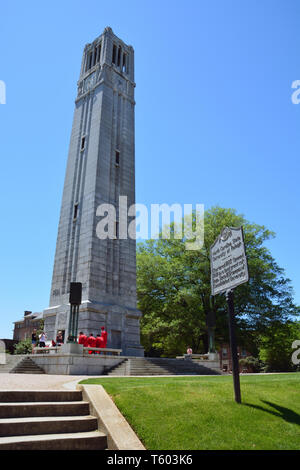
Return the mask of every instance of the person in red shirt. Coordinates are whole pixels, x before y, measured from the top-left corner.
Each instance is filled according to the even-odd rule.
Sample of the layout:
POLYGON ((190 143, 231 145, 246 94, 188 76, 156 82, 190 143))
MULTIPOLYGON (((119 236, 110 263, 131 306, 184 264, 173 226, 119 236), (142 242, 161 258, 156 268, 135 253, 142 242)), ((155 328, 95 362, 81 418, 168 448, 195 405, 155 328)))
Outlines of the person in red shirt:
POLYGON ((84 346, 86 345, 87 339, 86 334, 85 336, 83 332, 80 332, 78 342, 78 344, 82 344, 84 346))
MULTIPOLYGON (((96 341, 96 346, 97 348, 101 348, 104 347, 103 344, 103 338, 99 335, 101 334, 97 334, 96 341)), ((100 351, 95 352, 98 354, 100 354, 100 351)))
POLYGON ((107 333, 104 326, 102 326, 101 328, 102 332, 101 330, 101 336, 103 339, 103 346, 101 347, 106 348, 107 346, 107 333))
MULTIPOLYGON (((96 339, 93 335, 93 333, 90 333, 90 336, 88 338, 88 342, 87 340, 88 346, 89 347, 96 347, 96 339)), ((94 353, 94 351, 89 351, 89 355, 90 354, 94 353)))

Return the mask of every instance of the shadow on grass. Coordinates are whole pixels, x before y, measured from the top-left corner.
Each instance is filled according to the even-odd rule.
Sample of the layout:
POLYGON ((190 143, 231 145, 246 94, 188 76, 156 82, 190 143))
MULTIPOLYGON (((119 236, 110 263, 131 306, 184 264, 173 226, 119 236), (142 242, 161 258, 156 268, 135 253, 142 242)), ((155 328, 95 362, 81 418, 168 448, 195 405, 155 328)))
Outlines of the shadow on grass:
POLYGON ((271 407, 275 409, 276 411, 260 406, 246 403, 243 405, 266 412, 275 416, 281 418, 290 423, 300 425, 300 415, 293 411, 289 409, 270 402, 262 400, 262 402, 271 407))

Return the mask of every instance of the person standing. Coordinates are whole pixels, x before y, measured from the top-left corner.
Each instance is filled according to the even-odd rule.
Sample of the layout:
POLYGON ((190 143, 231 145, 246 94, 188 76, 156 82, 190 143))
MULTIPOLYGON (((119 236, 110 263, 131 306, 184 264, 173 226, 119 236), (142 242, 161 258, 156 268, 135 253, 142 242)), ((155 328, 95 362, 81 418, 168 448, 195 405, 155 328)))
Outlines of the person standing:
MULTIPOLYGON (((96 347, 96 339, 93 335, 93 333, 90 333, 90 336, 88 338, 88 347, 92 347, 92 348, 96 347)), ((93 354, 95 352, 93 351, 89 351, 89 354, 93 354)))
POLYGON ((101 329, 101 336, 103 339, 103 346, 101 347, 106 348, 107 346, 107 333, 104 326, 102 326, 101 329))
POLYGON ((61 331, 58 331, 56 339, 56 342, 57 346, 61 346, 62 343, 63 345, 63 336, 61 331))
POLYGON ((80 332, 79 335, 78 344, 82 344, 85 348, 86 342, 87 344, 87 339, 86 335, 82 332, 80 332))
POLYGON ((35 327, 32 332, 32 333, 31 337, 32 336, 31 340, 32 344, 32 354, 33 354, 35 346, 36 346, 37 342, 37 331, 35 327))
POLYGON ((41 347, 45 347, 46 345, 45 346, 46 339, 46 335, 44 331, 39 335, 39 346, 41 347))
MULTIPOLYGON (((102 336, 99 334, 97 334, 96 341, 96 346, 97 348, 101 348, 105 347, 102 345, 104 344, 102 336)), ((99 354, 102 352, 98 351, 95 353, 99 354)))

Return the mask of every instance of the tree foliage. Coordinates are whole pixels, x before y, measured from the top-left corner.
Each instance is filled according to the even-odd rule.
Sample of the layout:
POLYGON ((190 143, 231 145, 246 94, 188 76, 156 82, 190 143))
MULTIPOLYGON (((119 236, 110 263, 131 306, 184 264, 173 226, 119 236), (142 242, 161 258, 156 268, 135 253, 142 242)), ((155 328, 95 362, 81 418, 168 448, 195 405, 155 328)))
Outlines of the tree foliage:
POLYGON ((292 363, 291 359, 293 350, 292 347, 293 340, 300 340, 300 322, 293 322, 279 323, 276 320, 270 327, 268 332, 260 337, 260 345, 259 358, 266 364, 265 371, 268 372, 286 372, 299 370, 299 366, 292 363))
MULTIPOLYGON (((238 339, 240 345, 246 347, 252 354, 258 356, 258 334, 268 334, 271 325, 286 322, 298 313, 293 301, 293 294, 290 281, 284 276, 284 272, 275 261, 265 243, 274 237, 274 233, 263 226, 248 222, 242 215, 238 215, 235 210, 214 207, 204 213, 204 246, 199 250, 186 250, 184 237, 180 239, 175 239, 176 227, 171 223, 171 238, 146 241, 138 246, 137 259, 137 290, 139 307, 143 314, 141 325, 142 341, 147 354, 172 356, 184 353, 188 345, 196 352, 208 352, 206 322, 209 313, 216 316, 216 343, 228 342, 227 309, 225 296, 221 295, 211 298, 210 277, 210 247, 225 226, 234 227, 243 226, 250 278, 249 282, 235 289, 235 305, 238 339)), ((184 233, 192 228, 187 225, 195 224, 196 213, 191 221, 184 219, 184 233)))
POLYGON ((28 338, 20 341, 14 346, 15 350, 14 354, 31 354, 32 352, 32 347, 31 338, 28 338))

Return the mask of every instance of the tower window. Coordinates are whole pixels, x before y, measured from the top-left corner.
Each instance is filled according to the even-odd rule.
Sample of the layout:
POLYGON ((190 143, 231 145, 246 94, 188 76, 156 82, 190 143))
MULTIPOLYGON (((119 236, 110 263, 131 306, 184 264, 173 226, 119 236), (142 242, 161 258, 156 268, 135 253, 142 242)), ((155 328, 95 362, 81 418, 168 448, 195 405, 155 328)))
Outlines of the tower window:
POLYGON ((115 64, 116 64, 117 53, 117 49, 116 45, 113 45, 113 50, 112 63, 115 64))
POLYGON ((121 61, 121 46, 119 46, 118 53, 118 61, 117 64, 119 68, 121 61))
POLYGON ((101 50, 101 42, 98 44, 97 51, 96 63, 99 63, 100 62, 101 50))
POLYGON ((97 53, 98 47, 96 46, 93 52, 93 67, 96 63, 97 57, 97 53))
POLYGON ((75 203, 74 206, 74 211, 73 220, 76 220, 78 215, 78 203, 75 203))
POLYGON ((117 150, 115 152, 115 165, 118 166, 119 166, 120 162, 120 152, 121 151, 117 150))
POLYGON ((86 67, 85 71, 87 71, 91 68, 92 64, 93 52, 91 51, 87 54, 86 67))
POLYGON ((126 64, 126 60, 127 56, 124 52, 123 56, 122 67, 122 72, 127 73, 126 64))
POLYGON ((85 142, 86 138, 84 135, 81 139, 81 145, 80 149, 82 152, 85 148, 85 142))

